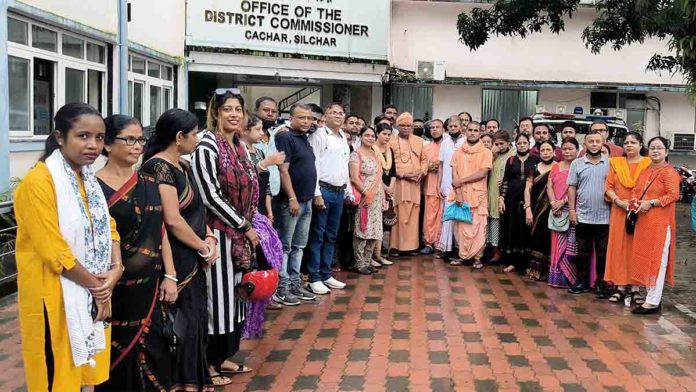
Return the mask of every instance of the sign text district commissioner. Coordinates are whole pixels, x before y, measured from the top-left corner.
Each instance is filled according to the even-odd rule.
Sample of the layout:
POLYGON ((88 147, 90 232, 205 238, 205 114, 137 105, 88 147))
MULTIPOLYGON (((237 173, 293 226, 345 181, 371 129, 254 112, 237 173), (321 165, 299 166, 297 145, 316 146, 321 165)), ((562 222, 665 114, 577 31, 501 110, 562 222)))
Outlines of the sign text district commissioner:
POLYGON ((247 49, 265 51, 386 60, 389 37, 390 0, 286 0, 264 1, 238 0, 188 0, 187 44, 194 46, 247 49))

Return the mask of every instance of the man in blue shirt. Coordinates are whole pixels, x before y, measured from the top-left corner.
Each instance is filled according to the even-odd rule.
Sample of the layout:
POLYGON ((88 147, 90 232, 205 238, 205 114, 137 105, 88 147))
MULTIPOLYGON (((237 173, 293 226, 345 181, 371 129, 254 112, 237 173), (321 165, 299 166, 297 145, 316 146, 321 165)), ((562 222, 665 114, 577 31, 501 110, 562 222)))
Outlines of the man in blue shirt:
POLYGON ((600 299, 607 299, 607 291, 604 277, 609 228, 610 206, 605 200, 604 196, 605 182, 609 168, 608 157, 602 155, 601 150, 604 140, 601 134, 595 130, 591 130, 585 138, 586 156, 575 160, 571 165, 567 181, 568 187, 569 220, 576 226, 577 256, 574 263, 577 271, 577 281, 568 291, 572 294, 577 294, 589 291, 589 284, 591 257, 594 248, 596 260, 596 296, 600 299))
POLYGON ((285 153, 286 157, 285 162, 280 167, 280 176, 281 188, 278 195, 281 210, 278 218, 277 227, 283 247, 283 262, 280 273, 280 282, 274 298, 275 301, 288 306, 298 305, 301 300, 313 300, 317 297, 301 286, 301 277, 300 273, 303 251, 307 244, 312 214, 312 204, 317 183, 317 172, 315 166, 315 156, 309 143, 307 134, 314 119, 309 106, 304 104, 294 104, 290 110, 290 122, 289 131, 276 133, 275 138, 275 145, 277 150, 285 153))

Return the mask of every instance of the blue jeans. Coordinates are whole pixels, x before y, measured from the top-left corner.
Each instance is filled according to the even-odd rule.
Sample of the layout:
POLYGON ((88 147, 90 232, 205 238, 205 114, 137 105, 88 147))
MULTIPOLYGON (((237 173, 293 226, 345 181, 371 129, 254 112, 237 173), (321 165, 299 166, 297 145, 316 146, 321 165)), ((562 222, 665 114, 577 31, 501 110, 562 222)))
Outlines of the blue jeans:
POLYGON ((303 250, 307 244, 312 214, 312 200, 299 203, 300 209, 298 216, 292 216, 290 213, 288 203, 282 203, 280 210, 280 215, 278 221, 278 230, 283 248, 283 260, 280 272, 279 291, 286 291, 291 285, 299 287, 301 283, 300 271, 303 253, 303 250))
POLYGON ((332 277, 332 266, 335 244, 340 223, 344 200, 344 192, 331 190, 323 187, 320 188, 325 207, 324 209, 315 211, 313 218, 312 229, 310 244, 310 258, 308 266, 310 282, 324 281, 332 277))

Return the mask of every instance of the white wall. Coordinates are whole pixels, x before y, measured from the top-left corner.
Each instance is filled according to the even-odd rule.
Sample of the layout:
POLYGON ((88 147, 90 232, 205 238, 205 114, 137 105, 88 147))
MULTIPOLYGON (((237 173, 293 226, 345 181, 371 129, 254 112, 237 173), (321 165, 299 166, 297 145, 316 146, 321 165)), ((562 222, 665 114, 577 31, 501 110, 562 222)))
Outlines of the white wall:
POLYGON ((675 132, 682 133, 694 133, 695 129, 696 114, 695 109, 693 104, 685 94, 675 93, 656 93, 650 95, 654 96, 660 100, 661 104, 661 109, 659 118, 660 122, 660 131, 662 136, 668 136, 675 132))
POLYGON ((131 21, 128 25, 129 40, 171 56, 183 58, 185 42, 185 1, 178 0, 165 2, 148 0, 131 1, 131 21))
POLYGON ((481 119, 482 93, 482 88, 478 86, 444 85, 435 85, 433 88, 433 118, 439 118, 443 121, 451 115, 455 115, 463 111, 468 112, 472 115, 473 119, 477 121, 481 119))
POLYGON ((117 1, 109 0, 21 0, 20 2, 51 13, 67 19, 75 21, 107 33, 116 34, 118 25, 117 20, 117 1))
POLYGON ((585 47, 581 37, 582 30, 595 16, 594 10, 585 8, 578 10, 573 19, 566 22, 566 31, 558 35, 547 32, 532 35, 525 39, 494 36, 476 52, 472 52, 458 40, 456 24, 458 13, 470 10, 475 6, 486 7, 488 5, 441 2, 426 2, 394 1, 392 10, 390 62, 396 67, 414 71, 418 60, 445 60, 446 76, 452 77, 483 78, 501 80, 601 82, 682 84, 682 78, 678 76, 672 77, 666 73, 662 76, 644 71, 648 61, 654 52, 665 52, 666 41, 647 40, 642 44, 625 48, 618 53, 606 47, 599 55, 594 55, 585 47))

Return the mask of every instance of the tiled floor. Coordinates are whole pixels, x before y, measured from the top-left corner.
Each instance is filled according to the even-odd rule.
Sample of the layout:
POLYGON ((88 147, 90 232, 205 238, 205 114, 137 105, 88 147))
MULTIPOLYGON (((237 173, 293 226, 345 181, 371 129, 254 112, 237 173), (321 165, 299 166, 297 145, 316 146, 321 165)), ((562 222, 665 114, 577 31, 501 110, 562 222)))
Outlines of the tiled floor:
MULTIPOLYGON (((439 261, 403 258, 382 273, 367 277, 342 273, 348 284, 347 290, 336 290, 315 304, 305 304, 271 314, 267 335, 261 341, 245 341, 240 355, 255 372, 234 377, 234 383, 224 391, 263 390, 279 391, 302 390, 331 391, 453 391, 696 391, 696 323, 668 306, 661 316, 637 318, 620 305, 594 301, 593 295, 571 296, 564 291, 502 273, 493 268, 473 272, 467 267, 451 267, 439 261)), ((0 312, 0 389, 10 391, 23 385, 16 318, 16 304, 8 301, 0 312)))
POLYGON ((251 390, 288 391, 292 390, 449 391, 696 391, 696 324, 669 306, 661 316, 637 318, 621 305, 595 301, 593 295, 571 296, 562 290, 501 273, 495 267, 473 272, 467 267, 450 267, 441 262, 422 259, 402 259, 383 273, 367 277, 344 275, 349 285, 345 291, 336 290, 317 304, 306 304, 280 311, 269 325, 266 337, 260 341, 245 342, 241 355, 256 372, 235 378, 228 391, 251 390))

